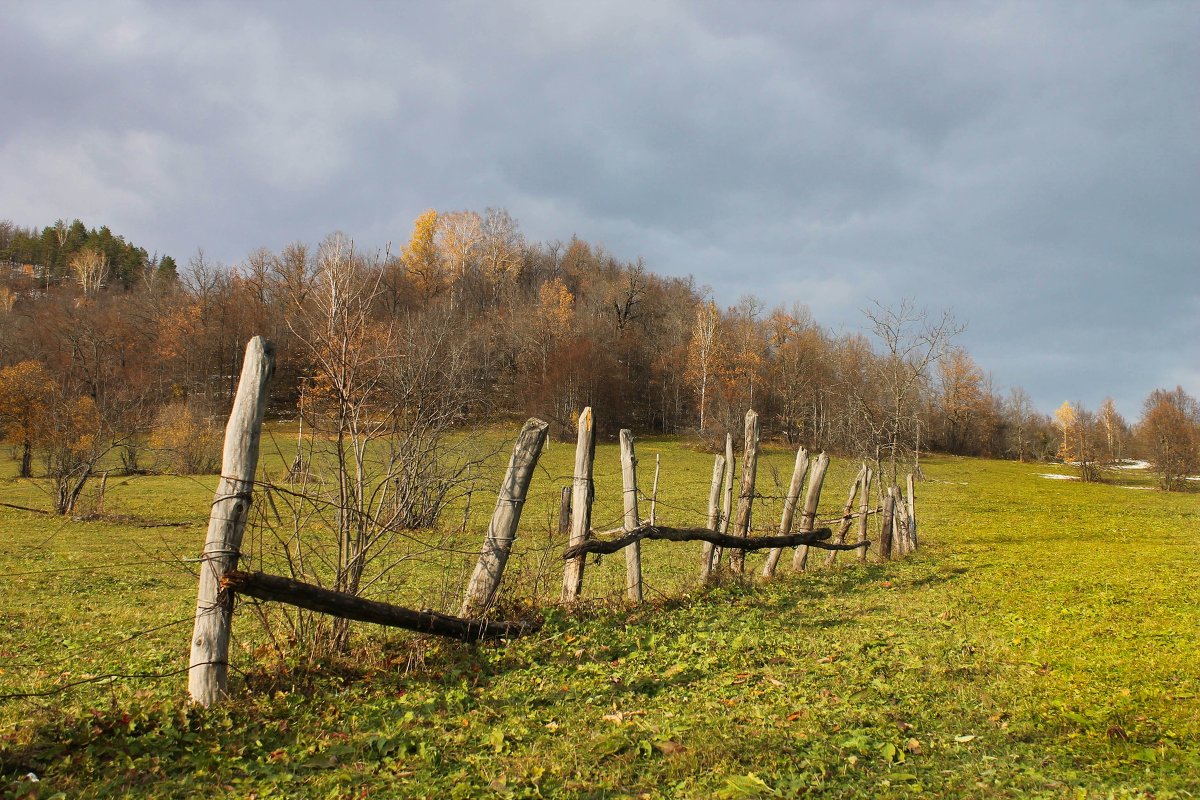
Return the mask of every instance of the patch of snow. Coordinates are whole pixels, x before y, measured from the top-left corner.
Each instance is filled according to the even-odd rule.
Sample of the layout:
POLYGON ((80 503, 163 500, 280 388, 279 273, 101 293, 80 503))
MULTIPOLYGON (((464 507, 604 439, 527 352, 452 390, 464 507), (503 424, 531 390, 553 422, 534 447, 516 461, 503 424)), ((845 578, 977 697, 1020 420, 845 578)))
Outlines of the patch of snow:
POLYGON ((1155 487, 1147 486, 1122 485, 1118 488, 1123 488, 1133 490, 1140 490, 1153 491, 1155 487))
POLYGON ((1112 466, 1117 469, 1134 470, 1143 470, 1148 469, 1152 466, 1149 462, 1142 460, 1137 460, 1128 459, 1114 463, 1112 466))
POLYGON ((1081 479, 1076 476, 1051 473, 1040 473, 1039 476, 1046 479, 1057 480, 1077 481, 1081 479))

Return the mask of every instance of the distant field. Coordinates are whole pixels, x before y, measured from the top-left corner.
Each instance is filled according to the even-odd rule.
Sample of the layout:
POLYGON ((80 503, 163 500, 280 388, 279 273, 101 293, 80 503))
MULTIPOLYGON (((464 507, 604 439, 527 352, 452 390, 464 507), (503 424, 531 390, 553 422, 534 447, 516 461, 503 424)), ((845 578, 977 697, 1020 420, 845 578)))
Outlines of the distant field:
MULTIPOLYGON (((548 624, 528 640, 476 648, 360 625, 352 658, 302 673, 281 662, 249 608, 236 617, 232 703, 208 712, 184 707, 184 675, 89 682, 50 696, 0 700, 0 784, 8 794, 38 797, 422 797, 785 797, 790 796, 1191 797, 1200 777, 1200 496, 1044 479, 1048 466, 939 457, 924 462, 930 480, 917 485, 923 549, 908 561, 859 567, 843 554, 836 569, 791 576, 763 585, 697 586, 699 544, 646 543, 647 605, 631 611, 620 602, 624 559, 611 555, 586 571, 586 608, 569 614, 546 603, 561 583, 560 543, 552 538, 559 488, 568 482, 574 446, 553 443, 533 484, 507 586, 508 596, 543 607, 548 624)), ((147 477, 109 478, 103 519, 79 522, 0 507, 0 695, 41 692, 100 675, 163 676, 185 668, 196 582, 185 559, 199 552, 215 478, 147 477)), ((478 548, 507 452, 500 452, 472 503, 465 533, 451 537, 452 553, 405 563, 377 587, 376 598, 453 610, 478 548)), ((655 454, 662 454, 659 519, 684 525, 702 522, 712 460, 671 439, 638 441, 642 487, 648 492, 655 454)), ((602 444, 597 453, 595 528, 618 525, 621 483, 615 444, 602 444)), ((48 509, 45 493, 0 462, 0 502, 48 509)), ((835 457, 822 502, 822 516, 836 516, 857 465, 835 457)), ((777 495, 772 473, 786 483, 793 454, 770 449, 760 470, 759 493, 777 495)), ((263 468, 277 476, 290 458, 289 433, 278 428, 277 450, 266 447, 263 468)), ((780 502, 766 499, 756 510, 756 526, 773 526, 780 502)), ((461 504, 442 519, 456 531, 464 518, 461 504)), ((1120 483, 1150 486, 1147 475, 1121 474, 1120 483)), ((517 427, 478 438, 503 444, 517 427)))

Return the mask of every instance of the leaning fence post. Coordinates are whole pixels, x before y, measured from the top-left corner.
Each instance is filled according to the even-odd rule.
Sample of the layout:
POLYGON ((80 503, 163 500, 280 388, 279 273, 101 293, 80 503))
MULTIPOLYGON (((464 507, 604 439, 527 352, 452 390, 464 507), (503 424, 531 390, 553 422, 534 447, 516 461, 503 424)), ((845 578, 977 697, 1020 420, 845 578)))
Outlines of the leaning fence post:
MULTIPOLYGON (((591 407, 586 407, 579 416, 577 428, 577 444, 573 483, 571 531, 569 541, 570 547, 582 544, 588 537, 590 531, 593 494, 593 467, 595 436, 594 420, 591 407)), ((583 581, 585 554, 568 561, 564 571, 563 600, 568 603, 577 600, 581 594, 583 581)))
MULTIPOLYGON (((801 446, 797 452, 794 468, 783 508, 779 529, 779 535, 788 535, 791 531, 791 526, 795 510, 803 485, 803 481, 809 467, 809 458, 808 451, 801 446)), ((784 548, 773 548, 769 553, 763 567, 762 576, 766 578, 773 577, 784 548)))
MULTIPOLYGON (((817 511, 824 478, 830 461, 829 456, 822 451, 817 458, 813 465, 810 473, 807 492, 799 530, 804 533, 814 530, 817 511)), ((797 549, 793 558, 793 570, 802 571, 806 570, 809 547, 801 544, 797 549)))
MULTIPOLYGON (((858 543, 867 542, 870 506, 870 495, 873 473, 871 468, 864 465, 865 471, 862 477, 863 484, 860 505, 860 513, 858 529, 858 543)), ((867 547, 863 546, 858 549, 858 560, 862 563, 867 562, 867 547)))
MULTIPOLYGON (((619 433, 621 466, 622 471, 624 523, 624 529, 629 532, 639 527, 636 469, 637 461, 634 451, 633 435, 631 429, 622 429, 619 433)), ((627 574, 627 594, 630 600, 636 603, 643 602, 640 541, 636 541, 625 547, 627 574)))
MULTIPOLYGON (((759 418, 756 412, 751 409, 745 414, 744 445, 744 458, 734 535, 744 538, 749 536, 756 478, 756 473, 760 434, 759 418)), ((744 572, 745 550, 734 549, 730 557, 730 564, 733 571, 740 574, 744 572)))
POLYGON ((188 691, 192 702, 208 706, 222 699, 227 690, 228 658, 233 608, 233 594, 220 590, 219 581, 228 572, 236 568, 244 529, 250 507, 262 425, 267 399, 266 386, 273 372, 274 344, 257 335, 247 345, 238 388, 225 433, 221 477, 214 496, 201 564, 188 674, 188 691))
MULTIPOLYGON (((850 486, 848 498, 843 510, 842 520, 834 540, 834 544, 844 544, 853 520, 854 501, 866 468, 864 464, 850 486)), ((826 568, 832 568, 836 562, 838 550, 830 550, 825 561, 826 568)))
POLYGON ((491 604, 499 587, 512 547, 533 473, 547 435, 548 423, 532 417, 524 425, 516 441, 507 471, 498 493, 496 506, 487 531, 477 564, 469 583, 460 614, 465 617, 485 611, 491 604))
MULTIPOLYGON (((721 492, 725 465, 725 456, 718 454, 715 458, 711 484, 710 488, 706 521, 706 527, 711 530, 716 530, 719 523, 719 500, 721 492)), ((716 549, 712 543, 705 541, 702 550, 701 581, 706 582, 710 579, 713 566, 714 553, 716 549)))

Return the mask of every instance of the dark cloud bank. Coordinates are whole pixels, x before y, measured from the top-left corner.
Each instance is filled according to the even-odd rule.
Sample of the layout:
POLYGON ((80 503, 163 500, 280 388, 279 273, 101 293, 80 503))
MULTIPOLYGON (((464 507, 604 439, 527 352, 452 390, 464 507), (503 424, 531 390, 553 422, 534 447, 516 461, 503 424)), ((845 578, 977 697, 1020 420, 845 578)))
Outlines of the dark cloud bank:
POLYGON ((1200 96, 1200 11, 1188 3, 769 4, 567 3, 492 4, 33 4, 11 6, 0 26, 0 62, 7 119, 0 134, 0 215, 30 225, 74 215, 185 259, 199 247, 231 264, 259 245, 274 248, 339 229, 372 246, 402 241, 423 209, 507 207, 533 239, 586 238, 666 274, 692 274, 726 303, 751 292, 773 303, 805 302, 824 325, 858 330, 867 302, 911 296, 932 309, 950 308, 970 325, 962 340, 1001 386, 1022 384, 1045 411, 1070 398, 1094 407, 1109 393, 1131 417, 1150 388, 1179 384, 1200 395, 1200 96))

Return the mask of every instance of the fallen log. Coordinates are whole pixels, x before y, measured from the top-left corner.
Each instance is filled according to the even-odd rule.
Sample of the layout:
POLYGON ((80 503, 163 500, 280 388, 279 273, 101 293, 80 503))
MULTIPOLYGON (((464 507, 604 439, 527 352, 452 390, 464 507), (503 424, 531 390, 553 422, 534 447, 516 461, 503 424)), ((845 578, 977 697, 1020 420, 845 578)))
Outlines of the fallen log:
POLYGON ((867 546, 868 542, 849 544, 838 544, 826 542, 834 534, 830 528, 822 528, 809 532, 802 532, 793 534, 743 538, 742 536, 725 534, 706 528, 676 528, 653 525, 645 525, 627 532, 622 529, 604 532, 598 536, 620 535, 613 538, 591 538, 581 543, 568 547, 563 553, 563 560, 570 560, 589 553, 609 554, 619 551, 634 541, 645 539, 675 541, 705 541, 719 547, 736 549, 745 551, 803 545, 829 550, 854 550, 867 546))
POLYGON ((225 574, 219 583, 223 589, 262 600, 283 602, 313 611, 349 619, 411 630, 470 642, 518 637, 539 630, 540 623, 467 619, 426 610, 418 611, 362 598, 273 575, 232 571, 225 574))

